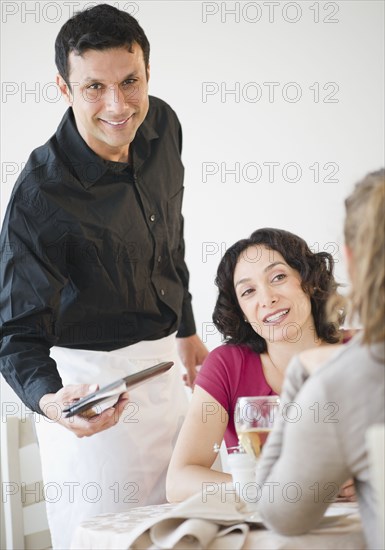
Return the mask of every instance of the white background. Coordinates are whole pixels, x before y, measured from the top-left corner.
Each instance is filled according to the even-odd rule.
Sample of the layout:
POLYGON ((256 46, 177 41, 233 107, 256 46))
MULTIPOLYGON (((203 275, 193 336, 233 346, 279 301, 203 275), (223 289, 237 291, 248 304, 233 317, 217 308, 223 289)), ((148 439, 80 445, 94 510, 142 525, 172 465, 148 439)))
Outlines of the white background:
MULTIPOLYGON (((151 68, 150 93, 161 97, 172 105, 181 120, 184 133, 183 161, 186 169, 184 206, 186 247, 197 330, 210 349, 221 343, 210 319, 217 294, 214 282, 216 268, 225 249, 257 228, 267 226, 288 229, 302 236, 314 250, 327 250, 335 256, 338 280, 346 282, 342 253, 343 200, 360 177, 384 164, 384 5, 382 1, 298 2, 275 2, 123 1, 109 3, 126 10, 138 18, 151 43, 151 68)), ((54 132, 66 107, 55 87, 54 40, 62 24, 77 10, 98 2, 25 2, 3 1, 2 8, 2 137, 1 218, 4 213, 15 180, 31 150, 46 141, 54 132)))

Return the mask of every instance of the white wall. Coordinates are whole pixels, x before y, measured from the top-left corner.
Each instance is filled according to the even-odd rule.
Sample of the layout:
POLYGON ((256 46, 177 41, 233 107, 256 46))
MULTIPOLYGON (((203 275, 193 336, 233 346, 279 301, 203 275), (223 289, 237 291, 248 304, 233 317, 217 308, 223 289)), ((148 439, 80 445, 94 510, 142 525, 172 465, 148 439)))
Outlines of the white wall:
MULTIPOLYGON (((191 287, 198 330, 211 350, 221 341, 218 334, 208 335, 216 293, 213 281, 218 263, 225 248, 259 227, 274 226, 291 230, 302 236, 315 248, 330 250, 337 260, 337 274, 342 281, 346 279, 341 254, 343 200, 358 178, 384 164, 384 55, 383 2, 357 0, 334 2, 235 2, 163 1, 109 2, 134 14, 146 31, 152 47, 150 92, 168 101, 178 113, 184 129, 185 203, 187 259, 191 274, 191 287), (225 172, 235 168, 239 174, 225 172)), ((1 213, 3 217, 10 193, 18 172, 32 149, 47 140, 55 130, 65 108, 53 84, 55 76, 53 43, 60 27, 75 10, 98 2, 72 2, 2 1, 2 160, 1 213)))

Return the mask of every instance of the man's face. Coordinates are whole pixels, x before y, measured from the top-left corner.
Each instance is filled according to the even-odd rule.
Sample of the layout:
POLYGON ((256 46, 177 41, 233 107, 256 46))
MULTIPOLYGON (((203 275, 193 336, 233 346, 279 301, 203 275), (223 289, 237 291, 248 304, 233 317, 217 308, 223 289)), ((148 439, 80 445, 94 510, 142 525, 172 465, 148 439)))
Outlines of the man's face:
POLYGON ((129 145, 133 140, 139 127, 145 118, 149 109, 148 90, 148 82, 149 72, 145 67, 142 49, 134 42, 131 53, 125 47, 113 48, 105 50, 88 50, 80 56, 71 51, 69 58, 69 78, 71 86, 71 91, 59 74, 57 78, 57 82, 67 102, 72 106, 78 130, 83 139, 93 151, 105 160, 127 162, 129 145))

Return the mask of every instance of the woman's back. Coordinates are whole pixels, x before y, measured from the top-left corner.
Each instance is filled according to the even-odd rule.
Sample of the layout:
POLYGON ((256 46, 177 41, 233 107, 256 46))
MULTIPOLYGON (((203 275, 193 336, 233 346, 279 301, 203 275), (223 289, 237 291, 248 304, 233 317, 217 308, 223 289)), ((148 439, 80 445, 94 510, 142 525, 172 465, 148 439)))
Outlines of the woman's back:
POLYGON ((308 368, 296 357, 288 368, 281 403, 295 402, 290 412, 288 408, 286 418, 280 418, 280 426, 273 432, 259 471, 259 482, 277 482, 281 488, 295 480, 298 484, 302 493, 294 516, 292 503, 278 491, 271 504, 266 492, 261 501, 261 511, 268 525, 282 532, 293 534, 307 531, 316 525, 330 502, 337 494, 339 486, 350 477, 354 479, 366 536, 371 548, 377 548, 375 540, 376 526, 375 522, 376 506, 374 494, 369 478, 369 464, 365 438, 367 430, 373 424, 384 423, 385 365, 385 344, 381 343, 370 346, 361 346, 361 335, 357 335, 349 344, 342 346, 326 364, 322 365, 309 377, 308 368), (292 508, 285 526, 283 519, 287 508, 292 508), (299 419, 293 423, 294 411, 299 419), (302 474, 298 480, 299 467, 302 474))

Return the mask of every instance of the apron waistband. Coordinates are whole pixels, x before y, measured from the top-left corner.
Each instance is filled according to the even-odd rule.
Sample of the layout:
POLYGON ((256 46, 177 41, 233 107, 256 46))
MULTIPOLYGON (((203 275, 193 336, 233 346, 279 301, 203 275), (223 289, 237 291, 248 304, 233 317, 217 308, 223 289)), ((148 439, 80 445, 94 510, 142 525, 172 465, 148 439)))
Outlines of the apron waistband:
POLYGON ((123 355, 129 359, 136 360, 149 359, 153 357, 155 358, 161 356, 169 355, 175 348, 176 332, 159 340, 141 341, 129 346, 110 351, 109 353, 115 355, 123 355))

